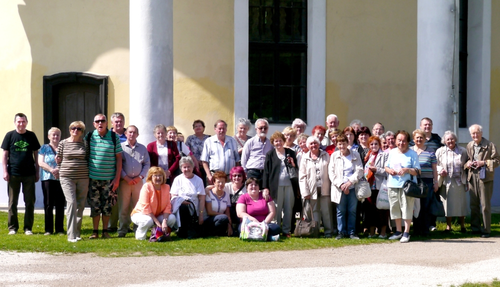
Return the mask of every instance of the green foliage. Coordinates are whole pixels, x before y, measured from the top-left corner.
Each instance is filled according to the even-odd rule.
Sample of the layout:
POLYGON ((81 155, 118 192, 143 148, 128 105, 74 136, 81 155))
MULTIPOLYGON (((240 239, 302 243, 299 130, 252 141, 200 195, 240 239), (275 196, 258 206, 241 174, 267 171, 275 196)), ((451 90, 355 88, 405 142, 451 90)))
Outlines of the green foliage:
MULTIPOLYGON (((322 238, 312 239, 298 238, 282 239, 278 242, 244 242, 236 238, 219 237, 203 238, 191 240, 177 238, 174 232, 171 242, 161 243, 152 243, 136 240, 131 232, 124 238, 118 238, 116 234, 111 234, 113 238, 92 240, 88 239, 92 232, 92 222, 89 216, 84 217, 82 228, 82 241, 75 243, 68 243, 66 235, 56 235, 44 236, 44 215, 35 213, 35 220, 33 230, 34 236, 26 236, 21 231, 15 235, 8 235, 7 227, 0 232, 0 250, 7 251, 32 252, 44 252, 54 254, 62 253, 66 254, 77 253, 93 253, 100 256, 114 256, 185 255, 244 252, 255 252, 301 250, 325 248, 334 248, 352 245, 383 244, 394 243, 388 240, 363 238, 359 240, 344 239, 340 240, 322 238)), ((432 233, 430 238, 412 237, 412 241, 419 240, 462 238, 473 237, 472 233, 462 234, 458 225, 453 225, 454 232, 448 233, 441 232, 447 226, 441 222, 438 226, 439 230, 432 233)), ((492 236, 500 234, 500 215, 493 215, 492 222, 492 236)), ((5 228, 7 225, 7 212, 0 212, 0 221, 5 228)), ((24 214, 19 213, 19 221, 22 225, 24 214)), ((500 287, 500 283, 496 281, 491 285, 500 287)))

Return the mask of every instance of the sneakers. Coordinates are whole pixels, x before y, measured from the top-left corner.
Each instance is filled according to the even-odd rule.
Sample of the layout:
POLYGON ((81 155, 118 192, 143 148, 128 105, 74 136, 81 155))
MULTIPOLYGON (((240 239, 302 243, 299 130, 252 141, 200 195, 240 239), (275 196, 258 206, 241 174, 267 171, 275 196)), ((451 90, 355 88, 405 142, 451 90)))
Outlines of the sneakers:
POLYGON ((77 237, 75 238, 77 241, 81 241, 83 239, 81 237, 77 237))
POLYGON ((400 242, 402 243, 406 243, 410 241, 410 236, 409 234, 405 234, 405 236, 401 237, 400 242))
POLYGON ((15 235, 16 233, 16 231, 14 230, 10 230, 8 234, 9 235, 15 235))
POLYGON ((72 243, 76 243, 78 241, 75 237, 75 239, 69 239, 68 237, 68 242, 72 243))
POLYGON ((437 230, 438 229, 434 226, 430 226, 429 228, 429 232, 430 230, 432 232, 437 230))
POLYGON ((400 232, 396 232, 395 234, 389 237, 389 240, 397 240, 402 238, 402 233, 400 232))
POLYGON ((339 233, 336 237, 336 238, 334 239, 339 240, 344 238, 344 235, 341 233, 339 233))
POLYGON ((126 235, 127 234, 119 233, 118 236, 120 238, 124 238, 126 235))
POLYGON ((354 234, 351 234, 350 237, 350 239, 357 240, 361 239, 360 238, 354 234))
POLYGON ((48 236, 52 234, 50 232, 46 232, 45 231, 44 236, 48 236))
POLYGON ((378 238, 383 239, 387 239, 387 235, 379 235, 378 238))
POLYGON ((31 230, 26 230, 25 232, 25 236, 26 235, 30 236, 34 234, 33 233, 31 230))

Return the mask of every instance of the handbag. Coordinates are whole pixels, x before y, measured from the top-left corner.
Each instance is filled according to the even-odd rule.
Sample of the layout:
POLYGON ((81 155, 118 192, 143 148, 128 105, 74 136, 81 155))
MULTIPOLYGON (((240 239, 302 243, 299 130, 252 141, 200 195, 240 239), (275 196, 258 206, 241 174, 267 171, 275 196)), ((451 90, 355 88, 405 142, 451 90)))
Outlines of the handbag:
POLYGON ((365 199, 365 198, 369 198, 371 195, 371 189, 369 184, 367 180, 363 177, 364 178, 361 178, 355 186, 355 190, 357 199, 361 201, 365 199))
POLYGON ((380 210, 386 210, 390 209, 390 207, 388 195, 388 191, 387 184, 386 180, 384 180, 381 185, 379 192, 377 196, 376 204, 376 208, 380 210))
POLYGON ((429 208, 432 215, 438 217, 444 217, 445 215, 445 211, 443 203, 439 197, 436 193, 433 193, 429 208))
POLYGON ((304 217, 296 221, 296 225, 294 233, 295 237, 306 237, 315 238, 319 237, 319 226, 318 222, 314 220, 312 212, 312 208, 310 206, 310 200, 304 200, 303 209, 304 217), (308 214, 307 210, 311 211, 308 214), (309 214, 311 217, 307 218, 309 214))
POLYGON ((168 227, 168 232, 165 234, 162 229, 162 228, 157 226, 153 226, 151 232, 151 238, 150 236, 149 242, 164 242, 169 241, 171 240, 170 235, 170 227, 168 227))
POLYGON ((406 181, 403 186, 403 190, 406 196, 410 197, 419 198, 426 198, 428 194, 428 188, 426 184, 420 179, 420 175, 418 173, 417 175, 417 182, 416 184, 413 180, 413 175, 411 175, 411 179, 406 181))
POLYGON ((256 222, 249 220, 246 216, 242 218, 240 237, 241 240, 252 241, 267 241, 268 226, 264 221, 262 222, 256 222))

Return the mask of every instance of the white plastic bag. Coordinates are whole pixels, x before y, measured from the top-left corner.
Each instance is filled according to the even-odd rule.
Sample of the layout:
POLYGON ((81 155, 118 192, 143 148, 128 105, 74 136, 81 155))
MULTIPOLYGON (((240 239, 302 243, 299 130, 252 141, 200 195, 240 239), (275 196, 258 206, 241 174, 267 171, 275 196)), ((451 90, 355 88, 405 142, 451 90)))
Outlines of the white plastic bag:
POLYGON ((376 205, 377 209, 382 210, 388 210, 390 207, 388 195, 387 181, 385 180, 384 180, 381 185, 376 201, 376 205))

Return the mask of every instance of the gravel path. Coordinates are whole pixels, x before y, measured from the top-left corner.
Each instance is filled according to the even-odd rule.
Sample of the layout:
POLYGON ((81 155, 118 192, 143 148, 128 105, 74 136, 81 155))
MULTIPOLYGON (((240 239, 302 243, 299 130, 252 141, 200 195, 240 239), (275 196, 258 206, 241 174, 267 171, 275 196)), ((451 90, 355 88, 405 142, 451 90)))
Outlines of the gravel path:
POLYGON ((406 286, 445 286, 462 284, 466 282, 489 282, 496 278, 500 278, 500 238, 476 238, 457 240, 432 240, 419 242, 364 245, 339 248, 299 251, 220 254, 212 255, 104 258, 89 254, 69 255, 51 255, 36 253, 22 253, 0 252, 0 286, 205 286, 241 286, 245 285, 264 286, 385 286, 392 284, 402 284, 406 286))

